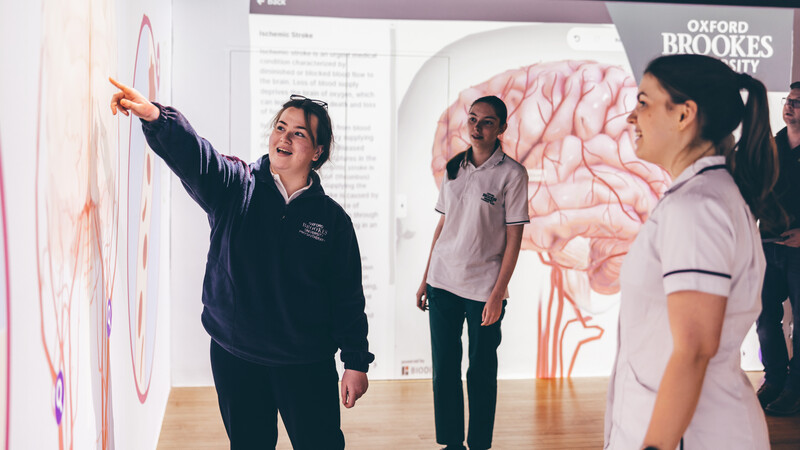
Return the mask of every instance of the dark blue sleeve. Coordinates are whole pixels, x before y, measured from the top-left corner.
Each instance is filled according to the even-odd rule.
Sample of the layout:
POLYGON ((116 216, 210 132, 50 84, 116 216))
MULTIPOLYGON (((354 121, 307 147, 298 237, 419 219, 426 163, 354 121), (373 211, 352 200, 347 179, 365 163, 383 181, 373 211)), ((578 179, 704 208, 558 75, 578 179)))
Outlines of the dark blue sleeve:
POLYGON ((241 191, 249 177, 249 166, 238 158, 220 155, 207 140, 198 135, 183 115, 175 109, 154 103, 160 110, 159 118, 151 122, 142 121, 142 127, 148 144, 158 156, 160 156, 181 181, 189 194, 209 215, 229 196, 241 191))
POLYGON ((368 351, 368 342, 367 338, 368 324, 365 312, 365 298, 363 293, 361 259, 356 236, 352 223, 345 214, 346 225, 338 233, 335 250, 339 264, 333 264, 332 278, 334 287, 333 294, 333 312, 332 331, 333 339, 341 350, 340 356, 345 368, 363 372, 367 372, 369 365, 374 359, 374 355, 368 351))

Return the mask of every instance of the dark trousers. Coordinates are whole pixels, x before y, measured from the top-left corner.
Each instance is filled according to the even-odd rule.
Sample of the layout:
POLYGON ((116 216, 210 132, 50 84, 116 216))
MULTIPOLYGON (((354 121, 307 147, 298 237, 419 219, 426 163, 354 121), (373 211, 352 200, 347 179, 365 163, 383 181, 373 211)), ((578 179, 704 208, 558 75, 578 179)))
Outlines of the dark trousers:
POLYGON ((467 323, 469 346, 469 367, 467 371, 467 389, 469 405, 469 430, 467 436, 467 445, 473 449, 487 449, 491 447, 496 406, 498 361, 496 351, 501 341, 500 325, 507 301, 503 300, 503 311, 499 320, 490 326, 481 327, 482 313, 485 303, 466 299, 444 290, 428 286, 427 290, 432 348, 434 406, 437 443, 445 445, 462 445, 464 441, 464 400, 461 374, 462 348, 461 338, 465 318, 467 323))
POLYGON ((757 331, 759 338, 766 381, 780 385, 786 383, 796 389, 800 389, 800 339, 795 332, 800 323, 800 249, 767 242, 763 247, 767 263, 765 278, 762 293, 762 311, 757 321, 757 331), (793 357, 789 360, 782 324, 784 312, 783 303, 788 297, 793 313, 794 328, 792 341, 793 357))
POLYGON ((211 364, 221 413, 232 449, 274 449, 277 441, 277 415, 279 411, 294 449, 312 450, 325 449, 344 449, 344 438, 340 428, 340 412, 338 398, 338 375, 333 358, 323 362, 301 365, 270 367, 246 361, 231 354, 211 339, 211 364))

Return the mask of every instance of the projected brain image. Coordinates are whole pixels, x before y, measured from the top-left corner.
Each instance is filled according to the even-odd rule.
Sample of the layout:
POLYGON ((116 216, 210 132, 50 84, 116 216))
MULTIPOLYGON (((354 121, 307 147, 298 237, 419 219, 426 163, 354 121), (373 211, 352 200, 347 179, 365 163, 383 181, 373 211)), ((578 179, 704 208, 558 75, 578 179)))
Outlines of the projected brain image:
POLYGON ((38 297, 42 345, 51 383, 41 388, 50 390, 48 405, 37 405, 51 412, 52 421, 46 425, 57 427, 59 449, 81 447, 92 441, 99 448, 113 448, 113 431, 109 347, 109 314, 114 293, 117 251, 119 200, 119 160, 115 143, 117 132, 105 100, 111 96, 106 78, 116 67, 116 38, 113 28, 116 16, 109 1, 46 2, 42 3, 43 31, 40 62, 37 128, 35 204, 36 224, 36 256, 39 288, 38 297), (93 426, 79 425, 78 416, 92 410, 93 426))
POLYGON ((620 67, 588 61, 569 60, 536 64, 501 73, 460 93, 458 99, 440 117, 433 147, 432 171, 440 187, 447 160, 470 145, 466 121, 471 102, 484 95, 496 95, 505 101, 509 112, 507 130, 501 138, 506 153, 527 167, 529 175, 529 208, 531 223, 524 228, 522 249, 537 252, 542 263, 549 267, 551 288, 540 302, 538 312, 537 377, 546 378, 570 375, 582 345, 602 337, 604 329, 592 322, 592 316, 613 306, 591 293, 614 294, 619 291, 618 278, 622 260, 640 227, 669 182, 668 173, 635 157, 631 132, 625 118, 635 105, 637 90, 635 80, 620 67), (568 333, 577 333, 577 345, 567 349, 562 346, 568 333))

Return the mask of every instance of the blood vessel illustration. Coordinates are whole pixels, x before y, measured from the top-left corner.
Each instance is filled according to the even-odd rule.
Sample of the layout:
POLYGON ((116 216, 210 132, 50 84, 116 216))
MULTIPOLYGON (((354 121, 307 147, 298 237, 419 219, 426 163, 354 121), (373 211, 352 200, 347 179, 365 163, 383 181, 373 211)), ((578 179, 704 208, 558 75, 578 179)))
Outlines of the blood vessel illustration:
POLYGON ((43 33, 40 60, 35 158, 35 205, 36 251, 41 340, 51 382, 51 403, 46 407, 53 413, 53 424, 58 427, 58 448, 71 448, 95 441, 97 448, 114 448, 109 341, 109 317, 115 289, 119 214, 119 164, 116 122, 112 120, 105 99, 111 95, 106 78, 116 65, 113 2, 68 2, 45 1, 42 5, 43 33), (94 428, 76 426, 83 411, 93 411, 94 428))

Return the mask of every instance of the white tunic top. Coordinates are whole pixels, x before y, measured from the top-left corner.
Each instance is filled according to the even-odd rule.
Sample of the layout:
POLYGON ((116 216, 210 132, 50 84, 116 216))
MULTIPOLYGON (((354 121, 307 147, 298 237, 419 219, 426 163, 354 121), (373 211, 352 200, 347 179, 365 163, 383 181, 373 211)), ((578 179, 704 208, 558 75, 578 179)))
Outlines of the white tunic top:
POLYGON ((684 436, 684 448, 688 450, 713 449, 770 449, 766 421, 751 384, 741 369, 740 348, 745 336, 761 311, 760 296, 765 269, 765 262, 756 223, 725 164, 723 155, 702 158, 683 171, 657 205, 639 233, 624 261, 621 272, 621 302, 617 361, 611 377, 606 415, 605 448, 622 450, 641 448, 653 411, 658 388, 673 348, 667 308, 667 294, 690 290, 728 297, 718 352, 709 362, 696 411, 684 436))
POLYGON ((499 148, 479 168, 467 161, 461 166, 455 179, 449 180, 445 174, 435 210, 446 216, 445 223, 432 252, 427 281, 431 286, 442 289, 464 298, 486 302, 498 278, 506 243, 506 225, 529 223, 527 190, 528 184, 527 170, 519 163, 509 157, 499 148))

